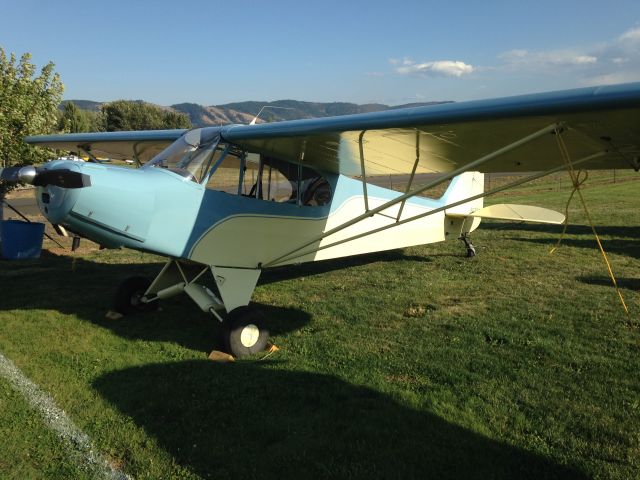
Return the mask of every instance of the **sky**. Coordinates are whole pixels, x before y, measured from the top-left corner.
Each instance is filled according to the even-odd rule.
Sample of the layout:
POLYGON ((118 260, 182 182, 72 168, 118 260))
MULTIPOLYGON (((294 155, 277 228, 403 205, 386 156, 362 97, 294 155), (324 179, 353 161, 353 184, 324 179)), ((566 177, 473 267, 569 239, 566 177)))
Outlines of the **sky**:
POLYGON ((18 55, 29 52, 39 67, 53 60, 65 86, 64 98, 93 100, 140 99, 163 105, 187 102, 214 105, 247 100, 268 101, 290 99, 309 101, 399 104, 448 100, 460 101, 625 82, 640 81, 640 0, 488 1, 356 1, 270 0, 184 1, 0 0, 0 47, 18 55))

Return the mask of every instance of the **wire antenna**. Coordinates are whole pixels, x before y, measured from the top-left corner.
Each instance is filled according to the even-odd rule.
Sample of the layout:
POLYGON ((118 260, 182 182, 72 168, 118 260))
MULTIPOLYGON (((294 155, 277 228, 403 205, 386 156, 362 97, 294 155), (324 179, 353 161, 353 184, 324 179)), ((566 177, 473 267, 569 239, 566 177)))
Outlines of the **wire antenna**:
POLYGON ((264 109, 269 108, 274 109, 278 109, 295 110, 295 108, 289 107, 283 107, 267 105, 264 105, 260 110, 258 113, 250 123, 249 125, 255 125, 260 115, 264 109))

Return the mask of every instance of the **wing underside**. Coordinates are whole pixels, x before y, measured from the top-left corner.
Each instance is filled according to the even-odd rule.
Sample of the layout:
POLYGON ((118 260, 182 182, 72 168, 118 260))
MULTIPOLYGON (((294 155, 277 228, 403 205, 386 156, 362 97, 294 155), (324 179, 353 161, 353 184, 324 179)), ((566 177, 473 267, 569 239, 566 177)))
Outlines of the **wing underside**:
POLYGON ((138 159, 143 163, 149 160, 182 135, 186 130, 181 129, 177 130, 166 130, 82 133, 26 137, 25 141, 30 144, 78 153, 79 155, 90 154, 98 158, 125 159, 138 159))
MULTIPOLYGON (((640 155, 640 83, 619 86, 577 90, 482 101, 447 104, 370 114, 249 126, 230 126, 221 131, 224 138, 245 148, 297 162, 305 163, 322 170, 349 175, 361 175, 361 156, 366 164, 366 175, 406 174, 411 172, 418 156, 417 173, 451 172, 481 157, 518 141, 544 128, 556 125, 573 161, 601 151, 603 155, 583 164, 584 169, 632 168, 640 155)), ((562 163, 555 130, 486 163, 480 170, 487 172, 514 172, 547 170, 562 163)))
MULTIPOLYGON (((556 167, 565 161, 560 153, 558 142, 560 136, 572 161, 598 154, 580 166, 590 169, 639 168, 640 156, 640 83, 636 83, 469 102, 453 103, 364 114, 253 125, 230 125, 222 127, 208 127, 218 130, 223 140, 243 149, 310 166, 322 171, 357 176, 363 174, 363 164, 367 175, 410 174, 415 166, 415 173, 445 173, 463 169, 479 158, 501 150, 500 155, 474 169, 486 172, 510 172, 543 171, 556 167), (546 132, 515 148, 504 149, 542 130, 546 132)), ((186 130, 93 133, 28 137, 27 143, 111 158, 137 158, 144 163, 183 134, 186 130)))

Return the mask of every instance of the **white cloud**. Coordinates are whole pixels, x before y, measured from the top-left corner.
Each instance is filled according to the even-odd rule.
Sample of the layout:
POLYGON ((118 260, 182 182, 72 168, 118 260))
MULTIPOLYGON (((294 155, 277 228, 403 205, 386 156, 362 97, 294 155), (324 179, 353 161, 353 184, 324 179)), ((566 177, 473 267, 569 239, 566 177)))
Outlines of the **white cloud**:
POLYGON ((611 59, 611 62, 618 65, 623 64, 629 62, 630 59, 625 57, 616 57, 611 59))
POLYGON ((609 85, 630 82, 640 81, 640 72, 616 72, 614 73, 609 73, 598 75, 584 79, 581 83, 586 86, 590 86, 609 85))
POLYGON ((530 53, 526 50, 522 49, 515 49, 503 53, 498 57, 508 61, 510 60, 513 61, 527 57, 530 53))
POLYGON ((450 77, 459 78, 472 73, 480 80, 496 76, 505 77, 516 75, 525 82, 543 78, 551 79, 562 84, 589 85, 620 83, 640 80, 640 26, 635 26, 607 40, 575 47, 560 48, 551 50, 538 50, 517 48, 506 51, 498 56, 498 61, 493 64, 472 65, 459 60, 445 60, 418 62, 406 57, 397 57, 389 60, 392 69, 396 74, 423 77, 450 77))
POLYGON ((459 77, 471 73, 475 70, 473 66, 461 61, 443 60, 420 63, 416 63, 408 59, 404 59, 401 66, 395 68, 396 72, 403 75, 434 76, 444 76, 459 77))
POLYGON ((640 27, 636 26, 625 31, 613 39, 579 49, 570 49, 539 51, 532 51, 521 49, 516 49, 504 52, 499 57, 503 65, 496 67, 506 72, 528 73, 535 75, 562 75, 573 79, 578 83, 586 85, 595 85, 619 83, 640 80, 640 27))
POLYGON ((578 55, 567 58, 560 59, 560 63, 565 63, 577 65, 595 64, 597 61, 597 57, 589 55, 578 55))
POLYGON ((620 41, 625 42, 640 42, 640 27, 635 27, 623 33, 619 38, 620 41))
POLYGON ((520 49, 505 52, 499 56, 508 66, 537 69, 550 67, 591 65, 598 62, 598 58, 593 55, 568 51, 530 52, 520 49))

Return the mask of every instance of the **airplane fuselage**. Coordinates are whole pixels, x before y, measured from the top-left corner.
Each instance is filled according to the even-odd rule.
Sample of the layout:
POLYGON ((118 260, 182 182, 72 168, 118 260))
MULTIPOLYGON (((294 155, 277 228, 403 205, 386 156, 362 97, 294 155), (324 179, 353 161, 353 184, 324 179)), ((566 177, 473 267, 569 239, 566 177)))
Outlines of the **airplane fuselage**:
MULTIPOLYGON (((186 259, 207 265, 217 265, 249 268, 312 261, 442 241, 458 228, 445 225, 445 211, 386 230, 327 248, 322 247, 396 222, 400 206, 396 205, 326 238, 318 240, 288 257, 278 260, 282 256, 320 236, 325 232, 365 212, 365 204, 361 181, 340 175, 324 174, 333 192, 330 202, 321 206, 300 205, 295 202, 277 202, 213 190, 169 170, 158 168, 135 169, 102 164, 55 161, 46 166, 51 169, 73 168, 91 176, 91 187, 77 189, 66 189, 54 186, 39 187, 37 193, 38 204, 43 214, 51 221, 109 248, 125 247, 179 259, 186 259)), ((416 197, 405 203, 401 219, 429 211, 442 205, 442 201, 416 197)), ((372 209, 399 196, 399 192, 367 184, 368 208, 372 209)))

